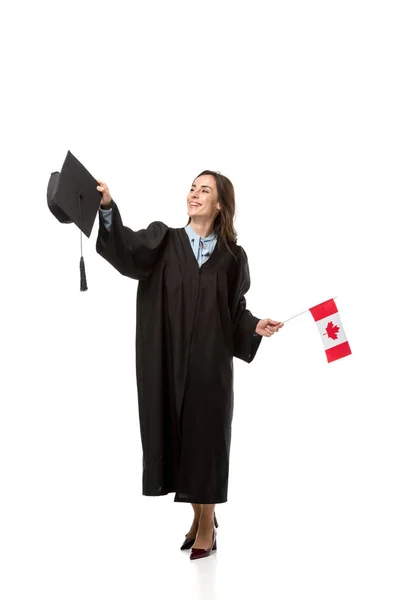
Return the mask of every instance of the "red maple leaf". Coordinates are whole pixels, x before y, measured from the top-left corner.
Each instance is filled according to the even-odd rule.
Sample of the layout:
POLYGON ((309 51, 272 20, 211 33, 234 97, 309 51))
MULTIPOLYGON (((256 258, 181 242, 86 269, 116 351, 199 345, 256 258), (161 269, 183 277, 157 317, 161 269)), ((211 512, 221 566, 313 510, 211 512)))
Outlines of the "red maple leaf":
POLYGON ((337 333, 339 332, 340 328, 339 326, 335 325, 334 326, 332 321, 330 322, 329 322, 326 328, 326 333, 322 335, 328 335, 328 337, 334 340, 336 340, 338 337, 337 333))

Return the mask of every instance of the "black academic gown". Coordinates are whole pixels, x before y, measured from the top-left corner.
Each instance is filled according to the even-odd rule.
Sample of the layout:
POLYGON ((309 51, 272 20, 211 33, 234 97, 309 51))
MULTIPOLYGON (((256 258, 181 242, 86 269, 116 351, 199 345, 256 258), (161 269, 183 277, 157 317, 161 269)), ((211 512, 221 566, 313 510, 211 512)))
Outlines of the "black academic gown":
POLYGON ((262 337, 254 334, 259 319, 247 309, 245 295, 251 285, 246 251, 235 243, 229 243, 237 261, 219 239, 209 259, 199 267, 184 227, 172 228, 159 221, 153 222, 145 229, 134 231, 123 224, 118 207, 114 201, 111 232, 107 231, 100 218, 96 251, 123 275, 138 280, 136 326, 136 370, 140 427, 143 452, 142 495, 157 496, 176 492, 174 501, 201 503, 221 503, 227 501, 231 428, 234 401, 233 382, 233 356, 250 363, 258 350, 262 337))

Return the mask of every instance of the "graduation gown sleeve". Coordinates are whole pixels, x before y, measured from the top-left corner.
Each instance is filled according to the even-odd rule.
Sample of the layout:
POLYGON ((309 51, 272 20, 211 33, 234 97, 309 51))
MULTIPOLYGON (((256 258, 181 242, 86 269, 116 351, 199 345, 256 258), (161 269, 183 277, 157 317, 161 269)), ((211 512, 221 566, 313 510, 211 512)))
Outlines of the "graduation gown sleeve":
POLYGON ((234 356, 248 363, 251 363, 256 354, 262 339, 260 335, 254 335, 256 327, 260 319, 254 316, 246 307, 246 300, 245 295, 248 291, 250 287, 250 276, 247 256, 243 248, 239 246, 238 261, 235 288, 232 323, 233 329, 233 342, 234 356))
POLYGON ((112 209, 112 220, 110 232, 108 231, 102 219, 99 219, 99 228, 96 246, 96 251, 124 276, 139 280, 148 278, 157 261, 161 256, 164 249, 169 227, 160 221, 152 222, 147 228, 135 231, 124 225, 117 205, 113 200, 112 209))

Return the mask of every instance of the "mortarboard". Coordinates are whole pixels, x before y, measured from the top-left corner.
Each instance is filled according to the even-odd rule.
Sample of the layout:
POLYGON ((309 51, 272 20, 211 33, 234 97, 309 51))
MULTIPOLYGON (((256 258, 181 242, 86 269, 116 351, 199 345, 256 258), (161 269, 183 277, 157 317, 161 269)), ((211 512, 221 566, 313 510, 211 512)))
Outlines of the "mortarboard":
POLYGON ((51 173, 47 189, 47 200, 50 211, 61 223, 75 223, 80 230, 81 242, 81 251, 80 266, 81 282, 80 291, 87 290, 85 267, 82 252, 82 231, 88 238, 90 236, 103 194, 97 190, 98 182, 69 150, 62 166, 61 172, 56 171, 51 173))

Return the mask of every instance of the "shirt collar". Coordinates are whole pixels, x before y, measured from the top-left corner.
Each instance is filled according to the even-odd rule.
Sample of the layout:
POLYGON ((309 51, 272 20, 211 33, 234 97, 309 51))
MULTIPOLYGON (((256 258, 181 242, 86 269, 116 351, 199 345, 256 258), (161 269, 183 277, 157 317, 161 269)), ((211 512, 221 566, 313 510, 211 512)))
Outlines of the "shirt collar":
POLYGON ((191 240, 198 238, 199 238, 206 242, 215 240, 216 236, 215 231, 212 231, 210 235, 205 238, 200 238, 200 235, 198 234, 194 231, 189 223, 185 228, 186 232, 188 233, 191 240))

